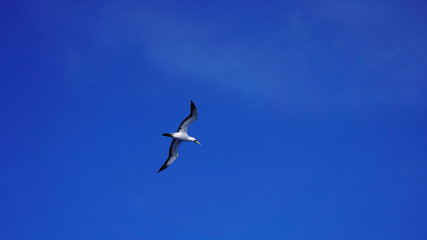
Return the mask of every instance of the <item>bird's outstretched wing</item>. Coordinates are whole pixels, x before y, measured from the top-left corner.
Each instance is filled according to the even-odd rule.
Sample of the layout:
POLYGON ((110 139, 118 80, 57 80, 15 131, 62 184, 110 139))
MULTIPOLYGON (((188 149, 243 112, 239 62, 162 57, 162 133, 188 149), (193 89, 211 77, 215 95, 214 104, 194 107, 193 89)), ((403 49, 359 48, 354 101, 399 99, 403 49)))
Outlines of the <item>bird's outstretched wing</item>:
POLYGON ((187 130, 189 125, 198 118, 197 110, 192 100, 191 102, 191 112, 189 116, 185 119, 183 121, 180 125, 178 129, 178 132, 186 133, 187 135, 187 130))
POLYGON ((169 156, 168 158, 163 165, 158 171, 159 172, 163 171, 165 169, 175 161, 175 160, 178 156, 178 148, 179 144, 183 141, 175 139, 171 143, 169 151, 169 156))

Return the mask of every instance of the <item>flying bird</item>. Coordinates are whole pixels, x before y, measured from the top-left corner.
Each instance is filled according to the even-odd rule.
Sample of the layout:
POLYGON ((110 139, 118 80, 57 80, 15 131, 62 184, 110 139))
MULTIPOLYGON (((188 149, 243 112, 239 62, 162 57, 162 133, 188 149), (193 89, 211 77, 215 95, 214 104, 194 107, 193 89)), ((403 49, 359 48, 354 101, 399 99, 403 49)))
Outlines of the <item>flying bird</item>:
POLYGON ((165 133, 161 135, 165 136, 173 138, 173 139, 170 146, 169 152, 169 156, 168 158, 163 165, 158 171, 159 172, 163 171, 165 169, 175 161, 178 156, 178 147, 180 143, 184 141, 188 141, 196 143, 200 145, 201 145, 195 138, 188 135, 187 131, 190 124, 198 118, 197 110, 192 100, 191 103, 191 111, 189 116, 183 120, 183 121, 180 125, 177 132, 171 133, 165 133))

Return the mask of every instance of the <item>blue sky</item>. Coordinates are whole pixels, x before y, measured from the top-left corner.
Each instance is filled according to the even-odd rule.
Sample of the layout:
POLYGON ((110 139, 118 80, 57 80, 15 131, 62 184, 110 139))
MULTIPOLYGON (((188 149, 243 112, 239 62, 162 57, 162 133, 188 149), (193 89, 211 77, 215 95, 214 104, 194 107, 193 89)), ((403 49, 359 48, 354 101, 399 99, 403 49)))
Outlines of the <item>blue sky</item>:
POLYGON ((210 3, 195 1, 39 1, 11 1, 1 4, 0 72, 0 109, 2 113, 0 129, 0 210, 0 239, 426 239, 427 207, 427 69, 427 20, 423 1, 217 1, 210 3), (194 101, 199 111, 199 118, 188 131, 203 144, 183 143, 180 147, 180 157, 161 174, 156 173, 167 157, 170 140, 160 134, 174 131, 190 111, 190 100, 194 101))

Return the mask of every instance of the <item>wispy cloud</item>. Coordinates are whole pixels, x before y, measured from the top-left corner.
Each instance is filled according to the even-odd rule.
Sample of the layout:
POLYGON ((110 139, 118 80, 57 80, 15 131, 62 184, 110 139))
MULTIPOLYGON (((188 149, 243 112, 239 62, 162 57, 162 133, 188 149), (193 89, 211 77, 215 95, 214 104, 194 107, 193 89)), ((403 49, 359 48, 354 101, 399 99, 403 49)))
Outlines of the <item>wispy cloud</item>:
MULTIPOLYGON (((203 17, 203 11, 188 11, 183 7, 160 5, 128 5, 116 3, 105 7, 96 13, 88 12, 80 12, 87 23, 83 26, 94 47, 110 51, 119 51, 132 46, 133 51, 147 59, 152 67, 163 74, 167 74, 177 79, 204 84, 210 87, 232 92, 245 99, 273 103, 284 108, 313 111, 333 106, 352 107, 360 107, 372 105, 417 104, 426 105, 425 92, 427 85, 423 79, 427 76, 423 54, 426 50, 423 43, 427 36, 416 28, 403 33, 393 30, 395 25, 403 30, 410 19, 393 20, 394 15, 399 11, 398 6, 392 7, 381 4, 371 5, 362 3, 356 6, 336 6, 331 2, 310 8, 295 6, 278 8, 271 16, 262 15, 262 8, 259 16, 237 18, 231 14, 227 14, 217 23, 213 22, 207 17, 203 17), (249 23, 244 21, 250 19, 249 23)), ((83 49, 73 49, 71 55, 70 64, 77 73, 75 61, 86 54, 83 49)))

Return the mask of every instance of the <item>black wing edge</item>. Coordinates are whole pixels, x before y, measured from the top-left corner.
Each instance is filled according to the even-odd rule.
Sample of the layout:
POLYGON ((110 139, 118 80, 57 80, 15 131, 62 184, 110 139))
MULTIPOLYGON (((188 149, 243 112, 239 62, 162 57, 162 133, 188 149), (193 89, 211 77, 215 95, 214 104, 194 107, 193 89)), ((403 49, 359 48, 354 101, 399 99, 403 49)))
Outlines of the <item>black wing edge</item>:
POLYGON ((191 101, 191 108, 190 113, 181 123, 178 129, 178 133, 181 128, 181 125, 189 118, 191 117, 193 110, 196 110, 197 112, 197 109, 193 101, 191 99, 190 103, 191 101))
POLYGON ((193 101, 191 99, 191 111, 192 113, 193 109, 197 110, 193 101))
POLYGON ((168 167, 170 165, 167 164, 169 160, 169 157, 158 171, 158 173, 162 171, 168 167))
MULTIPOLYGON (((172 140, 169 150, 169 155, 167 159, 162 166, 158 171, 158 173, 162 171, 167 168, 170 164, 169 165, 167 164, 172 155, 172 151, 173 145, 175 141, 180 141, 178 140, 174 140, 176 139, 172 140)), ((182 142, 177 143, 179 144, 182 142)))

